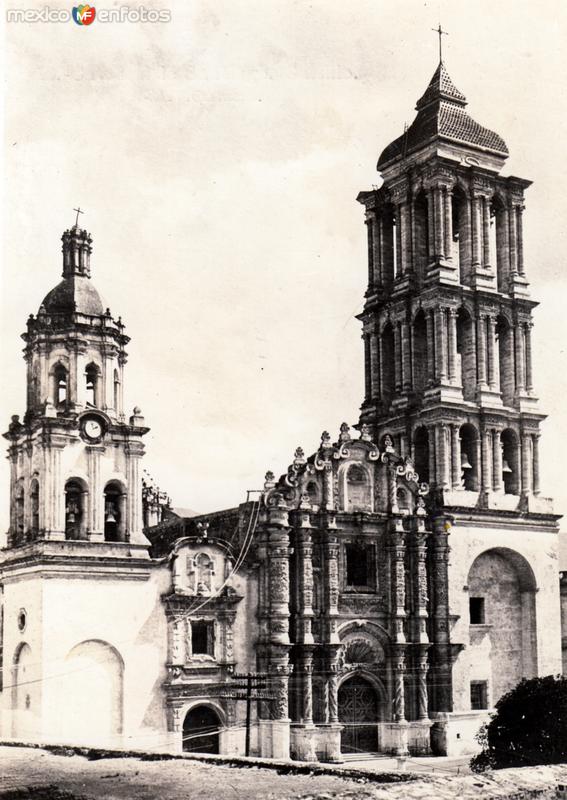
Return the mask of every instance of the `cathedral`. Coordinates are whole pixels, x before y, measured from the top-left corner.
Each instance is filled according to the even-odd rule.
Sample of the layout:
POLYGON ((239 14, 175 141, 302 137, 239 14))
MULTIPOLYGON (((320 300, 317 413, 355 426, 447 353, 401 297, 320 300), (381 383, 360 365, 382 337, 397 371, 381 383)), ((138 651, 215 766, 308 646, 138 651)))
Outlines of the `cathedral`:
POLYGON ((417 104, 415 121, 379 155, 380 187, 360 192, 368 240, 368 284, 361 319, 366 390, 357 424, 323 435, 309 456, 299 446, 281 478, 268 471, 262 492, 235 508, 204 515, 176 514, 142 472, 146 423, 138 406, 128 415, 123 403, 128 341, 124 324, 105 307, 91 279, 92 237, 77 224, 62 235, 63 278, 29 317, 24 335, 28 405, 23 418, 13 416, 6 435, 11 471, 8 544, 0 553, 0 734, 4 740, 84 744, 162 752, 171 750, 340 762, 347 753, 456 754, 475 752, 475 735, 500 697, 523 678, 561 672, 561 594, 567 611, 567 581, 560 592, 557 515, 539 487, 539 411, 532 378, 532 308, 523 244, 524 193, 530 181, 500 174, 509 153, 502 137, 473 121, 442 60, 417 104))

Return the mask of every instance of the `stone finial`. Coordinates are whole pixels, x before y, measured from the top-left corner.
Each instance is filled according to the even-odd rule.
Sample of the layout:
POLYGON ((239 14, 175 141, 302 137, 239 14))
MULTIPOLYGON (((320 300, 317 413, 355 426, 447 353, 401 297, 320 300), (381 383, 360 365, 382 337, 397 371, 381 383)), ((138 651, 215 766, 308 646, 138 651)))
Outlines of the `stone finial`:
POLYGON ((343 422, 340 427, 339 441, 344 442, 349 441, 351 438, 349 425, 345 422, 343 422))
POLYGON ((303 510, 311 510, 312 506, 309 494, 306 492, 301 493, 299 508, 303 510))
POLYGON ((330 435, 327 430, 322 432, 321 437, 321 448, 324 449, 328 449, 332 447, 332 444, 330 435))
POLYGON ((364 423, 361 427, 360 438, 361 440, 366 441, 372 441, 371 431, 371 427, 368 424, 364 423))
POLYGON ((275 485, 275 476, 273 472, 271 471, 267 471, 265 475, 264 490, 268 490, 274 487, 275 485))
POLYGON ((131 426, 135 426, 142 427, 144 424, 144 418, 142 415, 140 406, 134 406, 133 413, 129 421, 131 426))
POLYGON ((386 435, 383 442, 385 451, 389 453, 394 452, 393 442, 391 437, 390 435, 386 435))
POLYGON ((297 447, 294 454, 294 465, 297 467, 306 463, 306 460, 304 451, 301 447, 297 447))

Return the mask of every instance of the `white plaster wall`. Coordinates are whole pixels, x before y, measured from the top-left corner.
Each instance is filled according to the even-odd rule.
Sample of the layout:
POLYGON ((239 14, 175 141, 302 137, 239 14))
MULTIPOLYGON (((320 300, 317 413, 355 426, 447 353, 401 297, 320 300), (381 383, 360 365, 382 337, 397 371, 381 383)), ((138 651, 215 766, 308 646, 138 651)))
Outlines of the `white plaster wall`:
MULTIPOLYGON (((523 528, 476 527, 457 517, 449 538, 450 551, 449 584, 450 614, 458 617, 452 627, 451 642, 464 644, 465 648, 459 655, 453 668, 454 710, 458 712, 470 711, 470 679, 483 676, 471 675, 472 657, 469 624, 469 593, 463 590, 467 583, 469 570, 475 559, 484 551, 494 548, 506 548, 516 551, 528 561, 534 573, 537 589, 535 597, 536 628, 534 635, 537 646, 537 675, 558 674, 561 670, 561 632, 558 569, 558 535, 552 532, 530 529, 528 522, 523 528)), ((499 698, 492 696, 492 703, 496 702, 499 698)))

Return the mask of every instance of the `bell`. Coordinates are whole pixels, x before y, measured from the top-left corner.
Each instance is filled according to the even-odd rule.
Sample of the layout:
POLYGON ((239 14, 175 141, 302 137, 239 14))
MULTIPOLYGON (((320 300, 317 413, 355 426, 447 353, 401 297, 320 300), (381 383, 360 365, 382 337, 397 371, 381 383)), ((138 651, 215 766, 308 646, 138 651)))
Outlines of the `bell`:
POLYGON ((505 473, 511 473, 513 472, 506 459, 502 458, 502 472, 505 473))
POLYGON ((105 519, 107 522, 112 523, 116 522, 116 518, 114 514, 114 508, 112 504, 111 503, 107 503, 105 513, 105 519))
POLYGON ((67 516, 67 521, 70 523, 74 523, 75 521, 75 515, 73 511, 74 510, 69 510, 67 516))
POLYGON ((472 465, 466 452, 462 452, 461 457, 461 467, 463 470, 472 469, 472 465))

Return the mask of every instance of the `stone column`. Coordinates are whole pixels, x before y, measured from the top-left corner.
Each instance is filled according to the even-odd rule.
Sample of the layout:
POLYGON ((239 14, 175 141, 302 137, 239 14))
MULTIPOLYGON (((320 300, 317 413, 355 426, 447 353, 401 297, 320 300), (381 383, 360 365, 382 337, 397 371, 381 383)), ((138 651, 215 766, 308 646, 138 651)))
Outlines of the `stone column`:
POLYGON ((522 433, 521 438, 521 490, 523 495, 527 495, 531 494, 533 481, 531 472, 532 460, 531 444, 532 442, 530 434, 526 433, 522 433))
POLYGON ((394 667, 394 695, 393 714, 395 722, 405 722, 405 698, 404 683, 406 667, 405 658, 405 645, 398 644, 393 647, 394 667))
POLYGON ((362 337, 364 344, 364 363, 365 385, 365 401, 366 403, 370 401, 372 393, 372 370, 370 337, 370 333, 364 333, 362 337))
POLYGON ((512 274, 517 274, 518 270, 517 249, 517 229, 516 220, 517 222, 515 206, 516 205, 510 204, 508 211, 509 237, 509 248, 510 270, 512 274))
POLYGON ((434 313, 432 309, 426 310, 426 324, 427 346, 427 383, 430 387, 434 383, 435 375, 435 346, 434 323, 434 313))
POLYGON ((537 496, 540 492, 540 477, 539 454, 539 443, 540 435, 535 433, 532 437, 532 462, 533 484, 533 494, 537 496))
POLYGON ((524 329, 522 323, 517 323, 514 328, 515 367, 516 385, 516 392, 521 395, 525 390, 525 366, 524 343, 524 329))
POLYGON ((436 476, 435 440, 436 430, 433 425, 427 426, 428 440, 428 455, 429 477, 429 483, 433 484, 437 483, 436 476))
POLYGON ((409 335, 409 328, 407 320, 403 319, 400 323, 400 328, 401 350, 402 356, 401 360, 402 374, 402 385, 404 391, 408 391, 412 388, 411 375, 411 355, 409 335))
POLYGON ((434 681, 433 681, 435 701, 434 707, 437 712, 452 712, 452 665, 449 626, 448 560, 448 537, 451 526, 448 518, 442 514, 433 518, 433 531, 430 542, 433 595, 431 604, 432 614, 432 637, 433 641, 432 652, 434 681))
POLYGON ((459 424, 451 424, 451 449, 452 457, 451 461, 452 465, 452 489, 458 489, 462 487, 461 471, 461 454, 459 428, 459 424))
POLYGON ((481 217, 480 200, 482 199, 474 195, 471 198, 472 235, 472 264, 473 268, 480 265, 481 251, 480 245, 481 225, 481 217))
POLYGON ((436 254, 435 241, 435 203, 434 190, 430 188, 427 194, 427 206, 428 228, 428 262, 431 263, 434 259, 436 254))
POLYGON ((488 383, 491 391, 497 391, 497 376, 495 362, 495 318, 491 315, 487 315, 487 335, 488 375, 488 383))
POLYGON ((533 380, 532 357, 531 329, 534 324, 530 321, 525 324, 524 332, 525 344, 525 387, 528 394, 533 393, 533 380))
POLYGON ((438 186, 434 189, 435 201, 435 251, 436 257, 443 259, 444 257, 444 214, 443 191, 442 187, 438 186))
MULTIPOLYGON (((323 544, 324 558, 324 597, 325 601, 327 632, 326 639, 327 643, 334 644, 339 642, 336 626, 339 613, 338 605, 339 597, 339 583, 338 560, 339 544, 336 532, 332 528, 325 530, 325 536, 323 544)), ((331 524, 335 524, 333 515, 331 524)))
POLYGON ((339 722, 338 709, 338 674, 339 670, 338 659, 338 647, 329 648, 328 655, 328 673, 327 686, 328 708, 328 720, 330 724, 336 724, 339 722))
POLYGON ((447 428, 447 424, 441 423, 436 427, 437 439, 437 444, 436 448, 437 456, 437 460, 438 480, 442 488, 446 489, 450 488, 450 467, 447 428))
POLYGON ((477 318, 477 377, 479 390, 486 390, 488 387, 487 381, 486 356, 487 352, 486 321, 486 314, 479 314, 477 318))
POLYGON ((381 394, 381 386, 380 381, 381 371, 379 345, 379 337, 377 333, 373 333, 370 337, 371 388, 371 397, 374 401, 380 398, 381 394))
POLYGON ((483 429, 481 434, 482 440, 482 450, 481 454, 482 460, 482 489, 486 492, 492 491, 492 435, 491 431, 487 429, 483 429))
POLYGON ((410 271, 411 261, 411 237, 410 214, 410 207, 407 202, 403 202, 400 206, 401 216, 401 274, 404 275, 410 271))
POLYGON ((403 376, 402 372, 403 358, 400 324, 397 320, 394 325, 394 366, 395 388, 397 392, 401 392, 403 388, 403 376))
POLYGON ((395 278, 399 277, 402 273, 403 268, 402 263, 402 205, 401 203, 396 206, 396 221, 395 230, 396 238, 395 245, 396 251, 396 265, 395 278))
POLYGON ((302 711, 303 723, 306 725, 313 725, 313 696, 312 685, 313 663, 313 650, 309 647, 304 647, 302 658, 302 672, 303 706, 302 711))
POLYGON ((457 332, 456 328, 457 316, 457 312, 455 308, 449 308, 448 313, 448 378, 450 383, 453 384, 456 382, 457 341, 457 332))
POLYGON ((482 198, 482 216, 483 238, 483 265, 485 269, 489 269, 491 267, 490 240, 490 201, 488 197, 484 196, 482 198))
POLYGON ((374 259, 375 245, 374 238, 375 232, 374 227, 375 217, 373 213, 368 215, 367 219, 364 221, 367 229, 367 241, 368 263, 368 290, 371 291, 374 286, 374 274, 375 264, 374 259))
POLYGON ((419 651, 417 673, 417 694, 418 720, 428 720, 428 695, 427 684, 428 662, 428 646, 420 646, 419 651))
POLYGON ((268 567, 270 600, 270 642, 275 645, 289 645, 289 613, 290 591, 289 566, 289 529, 287 525, 287 512, 282 508, 272 508, 269 512, 268 541, 268 548, 269 563, 268 567))
POLYGON ((493 446, 493 489, 495 492, 503 490, 502 471, 502 447, 500 435, 500 431, 494 428, 492 432, 493 446))
POLYGON ((445 309, 438 306, 435 310, 435 334, 436 344, 435 348, 436 366, 436 376, 441 384, 445 383, 447 378, 446 357, 446 318, 445 309))
POLYGON ((309 510, 299 511, 298 527, 296 529, 296 544, 298 556, 298 568, 299 572, 298 579, 299 588, 298 605, 298 621, 297 640, 308 646, 313 643, 312 620, 314 615, 313 606, 313 590, 312 539, 309 510))
POLYGON ((444 214, 444 253, 447 260, 452 258, 452 239, 453 235, 452 228, 452 193, 451 189, 447 187, 443 192, 444 214))
POLYGON ((525 272, 524 263, 523 238, 523 205, 516 205, 516 212, 517 236, 517 261, 518 273, 524 277, 525 272))

